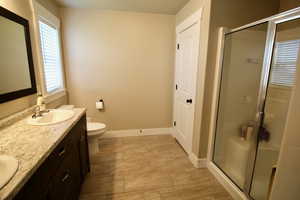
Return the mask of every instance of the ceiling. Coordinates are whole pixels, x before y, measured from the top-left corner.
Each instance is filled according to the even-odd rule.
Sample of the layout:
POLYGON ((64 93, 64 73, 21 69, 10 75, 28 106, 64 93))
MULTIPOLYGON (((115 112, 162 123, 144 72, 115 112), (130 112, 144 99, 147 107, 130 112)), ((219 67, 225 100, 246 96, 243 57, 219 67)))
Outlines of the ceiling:
POLYGON ((100 9, 119 10, 123 11, 146 12, 154 13, 169 14, 175 14, 190 0, 55 0, 59 5, 63 7, 82 8, 96 8, 100 9))

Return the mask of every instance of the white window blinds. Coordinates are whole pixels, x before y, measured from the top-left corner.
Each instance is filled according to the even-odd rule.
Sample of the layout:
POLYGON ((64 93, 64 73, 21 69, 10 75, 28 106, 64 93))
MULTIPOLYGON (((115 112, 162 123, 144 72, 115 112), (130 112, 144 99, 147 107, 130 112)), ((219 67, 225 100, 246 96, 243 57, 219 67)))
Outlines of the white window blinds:
POLYGON ((285 86, 293 86, 295 82, 296 70, 300 45, 300 40, 289 40, 291 41, 277 42, 275 45, 273 60, 271 71, 271 78, 270 80, 271 84, 285 86))
POLYGON ((47 24, 42 21, 39 21, 40 36, 41 40, 42 58, 43 56, 44 71, 45 83, 47 92, 50 93, 57 90, 62 88, 63 87, 62 80, 62 74, 61 63, 59 41, 59 33, 57 29, 47 24))

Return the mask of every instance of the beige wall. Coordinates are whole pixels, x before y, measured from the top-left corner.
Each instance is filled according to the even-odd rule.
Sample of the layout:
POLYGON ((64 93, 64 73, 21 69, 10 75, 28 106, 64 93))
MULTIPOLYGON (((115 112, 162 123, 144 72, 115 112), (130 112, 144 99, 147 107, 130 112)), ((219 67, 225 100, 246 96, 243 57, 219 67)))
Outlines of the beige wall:
MULTIPOLYGON (((34 40, 33 35, 34 37, 32 26, 32 14, 30 6, 29 0, 1 0, 0 2, 0 6, 1 6, 15 13, 20 16, 29 20, 30 31, 31 37, 32 47, 33 57, 36 75, 37 73, 37 65, 36 52, 34 40)), ((15 100, 0 104, 0 119, 12 114, 23 110, 35 104, 36 100, 36 95, 33 95, 21 98, 15 100)), ((56 106, 62 103, 66 103, 66 97, 57 100, 53 102, 48 105, 50 107, 56 106)), ((51 2, 49 1, 47 5, 51 5, 51 2)), ((37 84, 39 84, 39 80, 37 77, 37 84)), ((52 4, 53 8, 55 7, 55 4, 52 4)), ((51 11, 53 11, 52 8, 51 11)))
POLYGON ((208 15, 206 14, 210 12, 208 12, 210 8, 209 5, 210 5, 210 1, 208 0, 190 0, 176 15, 176 22, 177 26, 179 24, 188 17, 192 14, 194 13, 201 8, 205 9, 202 11, 205 13, 201 16, 203 17, 203 21, 207 21, 206 22, 202 22, 207 24, 208 20, 210 15, 208 15))
POLYGON ((58 6, 55 2, 55 0, 35 0, 39 3, 44 7, 46 8, 53 14, 57 17, 60 17, 60 10, 58 6))
MULTIPOLYGON (((200 67, 206 66, 207 58, 207 52, 209 33, 211 6, 211 0, 191 0, 176 14, 176 24, 178 25, 185 19, 198 10, 202 8, 202 18, 200 27, 200 31, 199 66, 200 67)), ((199 151, 200 142, 201 114, 202 116, 201 95, 201 89, 197 87, 196 97, 195 116, 194 120, 193 137, 193 143, 192 150, 198 157, 199 151)), ((198 78, 197 82, 198 87, 202 85, 204 80, 198 78)), ((198 76, 201 76, 200 70, 198 76)))
POLYGON ((298 0, 280 0, 280 12, 284 11, 298 7, 300 7, 300 1, 298 0))
POLYGON ((250 1, 246 0, 229 0, 225 1, 221 0, 215 0, 212 2, 211 13, 211 22, 209 36, 209 40, 207 68, 205 84, 205 94, 202 124, 201 131, 201 137, 199 149, 199 155, 201 158, 206 157, 208 140, 211 109, 212 101, 213 83, 215 72, 217 42, 218 36, 218 28, 222 26, 232 28, 247 24, 255 21, 272 15, 277 13, 279 8, 279 1, 269 0, 262 1, 260 0, 254 0, 250 1))
POLYGON ((175 17, 171 15, 166 15, 113 11, 108 11, 93 9, 74 9, 69 8, 61 10, 62 17, 64 54, 65 56, 66 70, 70 104, 74 104, 77 106, 87 107, 88 111, 88 116, 94 118, 95 121, 100 121, 106 123, 111 130, 152 128, 171 127, 172 113, 172 97, 173 69, 175 46, 174 36, 175 28, 174 30, 175 17), (105 102, 105 112, 99 112, 95 107, 95 101, 103 98, 105 102))

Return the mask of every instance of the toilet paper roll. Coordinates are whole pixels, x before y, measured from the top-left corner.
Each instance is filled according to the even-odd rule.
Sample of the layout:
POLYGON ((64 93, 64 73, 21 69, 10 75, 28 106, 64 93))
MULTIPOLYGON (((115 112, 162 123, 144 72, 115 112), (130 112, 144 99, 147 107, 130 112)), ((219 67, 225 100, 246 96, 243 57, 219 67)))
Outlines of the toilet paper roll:
POLYGON ((101 109, 99 110, 104 109, 104 105, 103 101, 98 101, 100 102, 96 102, 96 109, 101 109))

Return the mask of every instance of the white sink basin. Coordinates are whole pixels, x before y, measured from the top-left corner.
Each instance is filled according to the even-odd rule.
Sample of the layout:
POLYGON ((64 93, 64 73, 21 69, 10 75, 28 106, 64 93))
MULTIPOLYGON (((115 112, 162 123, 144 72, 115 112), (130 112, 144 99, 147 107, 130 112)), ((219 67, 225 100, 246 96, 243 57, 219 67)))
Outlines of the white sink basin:
POLYGON ((17 172, 18 166, 18 161, 13 157, 4 155, 0 155, 0 189, 6 185, 15 174, 17 172))
POLYGON ((42 126, 51 125, 63 122, 70 119, 75 115, 74 111, 70 110, 65 110, 53 109, 48 113, 44 113, 43 116, 35 118, 32 118, 31 115, 28 119, 28 124, 38 126, 42 126))

